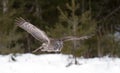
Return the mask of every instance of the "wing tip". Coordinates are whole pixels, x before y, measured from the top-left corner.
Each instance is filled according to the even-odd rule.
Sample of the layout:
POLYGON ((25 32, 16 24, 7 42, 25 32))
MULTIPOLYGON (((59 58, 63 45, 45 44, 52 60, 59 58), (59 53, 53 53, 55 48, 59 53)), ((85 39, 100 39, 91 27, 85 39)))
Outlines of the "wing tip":
POLYGON ((19 25, 17 26, 21 25, 26 22, 22 17, 19 17, 15 19, 15 24, 19 25))

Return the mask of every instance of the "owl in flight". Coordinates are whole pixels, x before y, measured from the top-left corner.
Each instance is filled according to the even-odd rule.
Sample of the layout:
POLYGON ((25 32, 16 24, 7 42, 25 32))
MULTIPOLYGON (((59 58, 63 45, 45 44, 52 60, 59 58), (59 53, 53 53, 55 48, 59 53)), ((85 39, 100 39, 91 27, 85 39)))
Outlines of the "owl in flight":
POLYGON ((67 41, 78 40, 84 40, 89 38, 93 36, 94 35, 88 36, 77 37, 73 36, 68 36, 56 39, 54 38, 48 37, 44 31, 38 28, 29 22, 28 22, 21 17, 19 19, 18 17, 15 21, 15 24, 26 31, 30 34, 36 39, 42 43, 42 45, 40 47, 33 51, 34 52, 39 51, 37 50, 41 50, 43 52, 60 52, 63 47, 63 43, 67 41))

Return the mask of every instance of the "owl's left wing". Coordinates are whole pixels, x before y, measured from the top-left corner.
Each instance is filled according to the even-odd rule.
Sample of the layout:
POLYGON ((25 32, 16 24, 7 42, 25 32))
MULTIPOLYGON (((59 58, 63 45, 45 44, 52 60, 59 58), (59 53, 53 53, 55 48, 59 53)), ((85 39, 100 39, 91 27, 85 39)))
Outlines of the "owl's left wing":
POLYGON ((65 42, 66 41, 79 40, 83 40, 91 38, 93 35, 91 36, 83 36, 79 37, 73 36, 69 36, 61 38, 61 40, 65 42))

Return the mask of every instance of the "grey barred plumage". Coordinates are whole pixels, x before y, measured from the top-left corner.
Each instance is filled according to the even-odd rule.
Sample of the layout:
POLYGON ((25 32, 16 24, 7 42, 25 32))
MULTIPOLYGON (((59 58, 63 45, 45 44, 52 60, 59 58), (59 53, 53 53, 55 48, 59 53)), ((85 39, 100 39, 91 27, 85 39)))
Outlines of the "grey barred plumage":
POLYGON ((22 17, 18 18, 15 20, 15 24, 16 24, 21 28, 25 30, 29 33, 35 38, 41 42, 43 43, 40 47, 33 51, 34 52, 38 51, 39 50, 49 52, 60 52, 63 47, 63 42, 73 40, 82 40, 87 39, 93 36, 94 35, 88 36, 84 36, 80 37, 70 36, 65 37, 56 39, 48 37, 45 32, 40 29, 39 29, 33 25, 29 22, 28 22, 22 18, 20 18, 22 17))

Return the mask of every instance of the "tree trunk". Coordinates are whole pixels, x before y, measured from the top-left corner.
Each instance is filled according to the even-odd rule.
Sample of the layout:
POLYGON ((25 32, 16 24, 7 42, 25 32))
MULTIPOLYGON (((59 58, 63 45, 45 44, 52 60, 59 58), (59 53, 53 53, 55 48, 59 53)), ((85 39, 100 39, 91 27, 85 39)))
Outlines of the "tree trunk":
POLYGON ((31 48, 30 37, 28 33, 27 38, 27 46, 28 52, 31 52, 31 48))
POLYGON ((40 6, 39 5, 38 0, 35 0, 36 4, 36 15, 39 19, 40 18, 41 21, 42 19, 42 10, 40 6))
POLYGON ((8 10, 8 0, 4 0, 2 1, 3 3, 3 14, 7 12, 8 10))
MULTIPOLYGON (((77 29, 77 27, 79 22, 77 20, 76 22, 75 11, 76 5, 75 4, 75 0, 72 0, 72 13, 73 25, 72 23, 73 27, 73 35, 76 36, 77 34, 76 35, 77 29)), ((75 64, 79 64, 75 55, 77 47, 77 41, 75 40, 73 40, 73 56, 75 60, 75 64)))
POLYGON ((97 42, 98 40, 97 45, 97 51, 98 57, 102 57, 103 55, 101 47, 100 43, 101 45, 101 41, 99 36, 97 36, 97 42))

